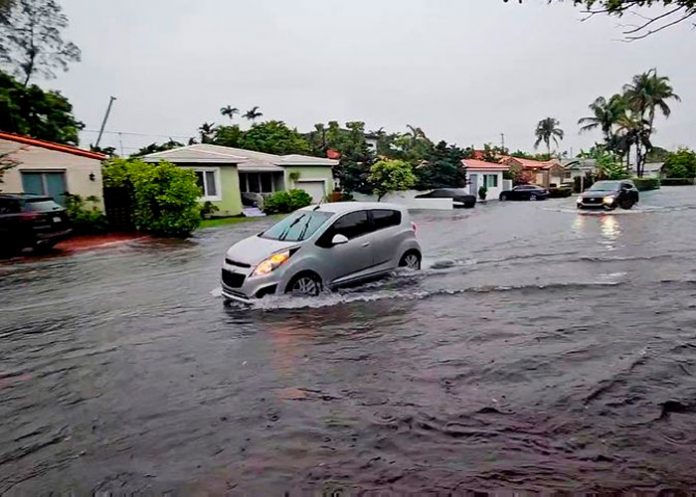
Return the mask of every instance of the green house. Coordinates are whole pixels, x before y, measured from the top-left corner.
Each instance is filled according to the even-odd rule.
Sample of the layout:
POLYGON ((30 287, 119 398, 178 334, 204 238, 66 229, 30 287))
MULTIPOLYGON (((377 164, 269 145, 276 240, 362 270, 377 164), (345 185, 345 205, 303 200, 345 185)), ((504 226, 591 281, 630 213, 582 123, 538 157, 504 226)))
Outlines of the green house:
POLYGON ((252 198, 258 194, 265 195, 278 191, 293 189, 302 189, 311 195, 315 203, 321 202, 333 189, 333 166, 337 165, 338 161, 330 159, 299 155, 289 155, 281 156, 253 151, 208 144, 198 144, 146 155, 142 159, 147 162, 167 161, 182 167, 190 168, 196 172, 202 193, 201 202, 209 201, 219 209, 216 215, 225 216, 241 215, 243 208, 243 197, 252 198))

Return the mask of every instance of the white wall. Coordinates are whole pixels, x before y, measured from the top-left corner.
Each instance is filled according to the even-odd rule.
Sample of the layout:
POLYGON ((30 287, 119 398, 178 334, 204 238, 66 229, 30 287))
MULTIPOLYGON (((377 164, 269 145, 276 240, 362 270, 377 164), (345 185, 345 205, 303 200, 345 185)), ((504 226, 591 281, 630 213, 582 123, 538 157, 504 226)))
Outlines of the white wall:
MULTIPOLYGON (((426 192, 410 190, 391 193, 386 195, 381 200, 382 202, 398 204, 414 210, 418 209, 429 210, 453 210, 453 203, 452 199, 416 199, 415 196, 426 192)), ((369 202, 377 202, 377 195, 368 195, 357 193, 352 194, 356 201, 369 202)))
POLYGON ((101 167, 101 161, 68 153, 52 150, 37 146, 22 144, 10 140, 0 139, 0 153, 12 152, 10 158, 19 161, 19 165, 5 171, 2 184, 0 184, 2 191, 10 193, 23 193, 23 188, 21 176, 21 171, 48 171, 65 172, 67 192, 85 197, 94 196, 99 198, 98 207, 103 210, 103 193, 101 167), (90 180, 90 174, 94 174, 94 181, 90 180))
POLYGON ((467 175, 475 174, 478 178, 475 192, 472 191, 471 194, 476 196, 478 200, 478 188, 484 184, 484 175, 492 175, 494 174, 498 176, 497 187, 488 187, 487 200, 497 200, 501 192, 505 190, 502 170, 498 172, 494 171, 480 170, 469 168, 467 171, 467 175))

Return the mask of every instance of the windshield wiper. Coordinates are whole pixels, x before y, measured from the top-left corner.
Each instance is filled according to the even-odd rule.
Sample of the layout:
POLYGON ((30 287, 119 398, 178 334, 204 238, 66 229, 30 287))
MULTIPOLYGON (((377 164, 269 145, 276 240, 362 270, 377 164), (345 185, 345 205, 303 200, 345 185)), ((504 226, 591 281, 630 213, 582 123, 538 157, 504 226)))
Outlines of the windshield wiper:
POLYGON ((304 236, 312 220, 312 216, 308 216, 307 220, 304 225, 298 237, 298 241, 302 241, 304 240, 304 236))
POLYGON ((292 228, 297 224, 298 224, 301 219, 305 217, 305 214, 303 214, 295 220, 282 232, 278 238, 278 240, 283 241, 287 236, 292 228))

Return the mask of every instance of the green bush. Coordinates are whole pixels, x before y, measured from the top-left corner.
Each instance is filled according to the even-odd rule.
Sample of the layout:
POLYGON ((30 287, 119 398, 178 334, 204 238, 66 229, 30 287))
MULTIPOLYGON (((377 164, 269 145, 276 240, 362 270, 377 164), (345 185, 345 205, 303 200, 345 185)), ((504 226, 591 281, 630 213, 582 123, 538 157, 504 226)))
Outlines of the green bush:
POLYGON ((487 196, 488 189, 484 186, 480 186, 478 190, 478 195, 481 200, 485 200, 487 196))
POLYGON ((661 186, 673 186, 692 185, 696 185, 696 178, 664 178, 660 180, 661 186))
POLYGON ((694 178, 696 175, 696 152, 690 150, 686 148, 680 148, 677 152, 671 153, 668 156, 663 166, 663 173, 669 178, 675 178, 679 179, 684 178, 694 178))
POLYGON ((215 205, 211 202, 210 201, 206 201, 201 208, 201 216, 205 219, 212 217, 216 212, 219 212, 219 207, 215 205))
POLYGON ((267 214, 288 213, 309 205, 312 203, 312 199, 310 195, 303 190, 293 189, 293 190, 277 192, 265 198, 263 211, 267 214))
POLYGON ((660 188, 660 178, 642 177, 644 178, 633 178, 632 180, 639 191, 644 191, 655 190, 660 188))
POLYGON ((198 202, 201 192, 196 180, 195 174, 192 170, 179 167, 167 162, 149 164, 136 159, 114 159, 103 168, 105 186, 113 187, 126 187, 131 191, 133 219, 137 229, 162 236, 185 237, 189 235, 199 226, 201 219, 201 208, 198 202))
POLYGON ((66 197, 66 210, 72 224, 75 233, 82 234, 87 234, 102 233, 108 230, 108 225, 107 218, 96 205, 99 201, 98 197, 91 196, 84 199, 81 196, 68 194, 66 197))

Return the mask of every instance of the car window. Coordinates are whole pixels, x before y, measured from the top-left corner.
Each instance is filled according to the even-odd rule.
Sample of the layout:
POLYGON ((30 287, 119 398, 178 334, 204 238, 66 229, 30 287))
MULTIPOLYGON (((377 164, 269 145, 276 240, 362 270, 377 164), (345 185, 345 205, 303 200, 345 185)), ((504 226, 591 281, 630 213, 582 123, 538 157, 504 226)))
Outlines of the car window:
POLYGON ((337 220, 332 227, 330 231, 332 231, 332 237, 340 233, 350 240, 363 235, 370 231, 370 229, 367 211, 359 211, 347 214, 337 220))
POLYGON ((0 214, 9 214, 16 213, 20 212, 19 205, 17 201, 10 199, 0 199, 0 214))
POLYGON ((38 199, 36 200, 27 200, 25 204, 25 210, 35 212, 49 212, 63 209, 62 207, 52 200, 42 199, 38 199))
POLYGON ((397 226, 401 224, 401 212, 394 210, 373 210, 372 213, 374 228, 376 230, 384 229, 390 227, 397 226))
POLYGON ((515 186, 514 190, 527 190, 531 188, 527 185, 521 185, 516 187, 515 186))
POLYGON ((261 238, 286 241, 302 241, 312 236, 329 218, 333 216, 333 213, 322 211, 299 211, 284 219, 260 235, 261 238))

